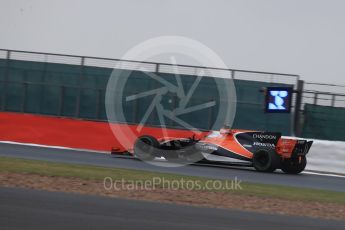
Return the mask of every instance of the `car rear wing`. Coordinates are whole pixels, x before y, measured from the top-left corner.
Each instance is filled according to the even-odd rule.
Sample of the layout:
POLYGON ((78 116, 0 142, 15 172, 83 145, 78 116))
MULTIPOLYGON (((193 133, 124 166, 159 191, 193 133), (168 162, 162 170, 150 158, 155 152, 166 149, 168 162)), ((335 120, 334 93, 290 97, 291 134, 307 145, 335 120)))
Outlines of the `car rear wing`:
POLYGON ((301 156, 305 156, 309 151, 313 143, 313 141, 301 140, 297 140, 296 144, 294 148, 291 156, 292 158, 301 156))

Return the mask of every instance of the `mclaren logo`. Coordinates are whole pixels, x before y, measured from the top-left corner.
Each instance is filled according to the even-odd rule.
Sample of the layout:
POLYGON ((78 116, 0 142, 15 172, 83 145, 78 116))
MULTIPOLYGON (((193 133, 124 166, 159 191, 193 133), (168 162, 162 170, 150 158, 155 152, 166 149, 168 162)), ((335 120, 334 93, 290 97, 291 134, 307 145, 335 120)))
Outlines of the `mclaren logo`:
POLYGON ((278 137, 274 135, 264 134, 260 134, 254 133, 253 136, 254 139, 259 139, 263 140, 261 139, 272 140, 276 140, 277 138, 278 137))

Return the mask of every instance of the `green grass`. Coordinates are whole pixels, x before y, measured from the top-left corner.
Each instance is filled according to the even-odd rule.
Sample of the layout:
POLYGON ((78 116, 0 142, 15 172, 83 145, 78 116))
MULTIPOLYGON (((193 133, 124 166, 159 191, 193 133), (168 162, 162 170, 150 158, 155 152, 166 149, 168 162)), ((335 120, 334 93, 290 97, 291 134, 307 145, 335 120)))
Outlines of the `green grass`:
MULTIPOLYGON (((151 181, 155 178, 164 178, 165 182, 170 182, 173 180, 181 182, 181 180, 188 181, 192 181, 198 183, 204 189, 207 182, 212 184, 216 180, 200 177, 196 177, 172 174, 168 173, 149 172, 147 171, 113 168, 109 168, 81 165, 61 163, 55 163, 43 161, 29 160, 16 158, 0 157, 0 172, 5 172, 37 174, 41 175, 50 176, 71 178, 79 178, 81 179, 103 181, 105 177, 110 177, 114 180, 122 180, 130 182, 143 183, 143 181, 151 181)), ((332 203, 345 204, 345 193, 321 190, 309 189, 283 186, 252 183, 243 182, 239 185, 243 188, 239 190, 224 189, 224 185, 230 182, 225 180, 217 180, 222 185, 220 189, 211 188, 204 190, 208 192, 227 192, 235 194, 244 195, 264 197, 270 197, 291 200, 328 202, 332 203)), ((157 183, 156 187, 164 187, 163 183, 157 183)))

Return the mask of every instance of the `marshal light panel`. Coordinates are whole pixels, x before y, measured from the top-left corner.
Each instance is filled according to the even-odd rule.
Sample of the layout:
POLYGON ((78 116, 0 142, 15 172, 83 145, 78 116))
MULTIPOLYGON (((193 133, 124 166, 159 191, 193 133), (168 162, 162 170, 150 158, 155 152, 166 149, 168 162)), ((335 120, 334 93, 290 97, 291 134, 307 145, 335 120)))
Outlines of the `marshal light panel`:
POLYGON ((291 112, 291 108, 292 94, 293 90, 292 87, 268 87, 266 92, 266 96, 265 107, 266 113, 289 113, 291 112))

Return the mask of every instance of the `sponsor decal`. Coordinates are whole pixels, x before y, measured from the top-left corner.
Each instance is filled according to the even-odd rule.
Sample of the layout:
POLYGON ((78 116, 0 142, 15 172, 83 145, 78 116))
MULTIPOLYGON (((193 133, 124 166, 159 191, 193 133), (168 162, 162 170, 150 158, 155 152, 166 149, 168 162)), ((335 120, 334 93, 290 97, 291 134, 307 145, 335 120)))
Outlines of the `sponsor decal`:
POLYGON ((200 150, 206 150, 204 151, 211 150, 215 151, 219 148, 218 147, 214 145, 204 144, 199 144, 198 147, 200 150))
POLYGON ((307 142, 304 140, 298 140, 298 144, 305 144, 307 142))
POLYGON ((276 146, 272 143, 265 143, 259 142, 255 142, 254 141, 253 146, 266 147, 276 148, 274 147, 276 146))
POLYGON ((260 134, 254 133, 253 136, 254 139, 263 139, 272 140, 276 140, 277 138, 277 136, 268 134, 260 134))
POLYGON ((252 145, 246 144, 244 144, 243 147, 252 148, 252 145))

